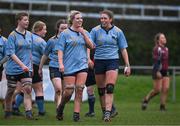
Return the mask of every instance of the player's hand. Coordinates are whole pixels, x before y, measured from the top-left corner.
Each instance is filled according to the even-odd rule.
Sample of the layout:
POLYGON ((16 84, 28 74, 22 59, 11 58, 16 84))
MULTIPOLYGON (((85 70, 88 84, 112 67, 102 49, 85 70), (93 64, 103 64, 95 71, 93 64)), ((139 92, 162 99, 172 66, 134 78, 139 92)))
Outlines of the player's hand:
POLYGON ((38 73, 41 78, 43 76, 42 72, 43 74, 42 69, 39 68, 38 73))
POLYGON ((129 76, 131 74, 131 70, 130 66, 125 66, 124 70, 124 74, 125 76, 129 76))
POLYGON ((88 65, 90 69, 93 69, 94 67, 94 63, 91 59, 89 60, 88 61, 88 65))
POLYGON ((76 30, 79 32, 84 35, 85 33, 85 31, 83 27, 80 27, 76 30))
POLYGON ((64 65, 62 64, 60 64, 59 71, 63 73, 64 73, 64 65))
POLYGON ((24 72, 29 72, 29 68, 28 67, 24 65, 22 68, 24 72))

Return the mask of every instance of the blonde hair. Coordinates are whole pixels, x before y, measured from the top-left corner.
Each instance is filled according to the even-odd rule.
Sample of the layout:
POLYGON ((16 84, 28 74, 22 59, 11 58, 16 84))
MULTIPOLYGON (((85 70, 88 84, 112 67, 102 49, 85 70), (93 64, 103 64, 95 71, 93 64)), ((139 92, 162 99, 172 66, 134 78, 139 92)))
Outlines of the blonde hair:
POLYGON ((75 19, 75 15, 80 14, 81 14, 81 12, 76 10, 74 10, 70 11, 70 14, 68 16, 68 22, 70 25, 71 27, 74 17, 75 19))
POLYGON ((47 25, 43 22, 41 21, 37 21, 33 24, 32 31, 34 33, 38 32, 42 30, 44 26, 45 26, 47 25))
POLYGON ((160 36, 160 35, 164 35, 164 34, 160 32, 156 34, 154 38, 155 45, 159 45, 159 41, 158 43, 160 36))

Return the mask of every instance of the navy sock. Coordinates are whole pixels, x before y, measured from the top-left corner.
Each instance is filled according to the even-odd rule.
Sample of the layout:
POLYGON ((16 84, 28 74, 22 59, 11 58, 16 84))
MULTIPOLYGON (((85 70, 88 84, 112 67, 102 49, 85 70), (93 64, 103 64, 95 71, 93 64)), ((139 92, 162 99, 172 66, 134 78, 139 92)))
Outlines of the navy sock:
POLYGON ((15 102, 13 106, 13 109, 19 109, 20 105, 23 103, 24 97, 24 93, 19 93, 21 94, 17 94, 15 100, 15 102))
POLYGON ((32 116, 32 111, 30 110, 28 110, 24 113, 26 113, 26 116, 32 116))
POLYGON ((94 110, 95 98, 94 93, 93 95, 89 95, 88 98, 89 107, 89 111, 90 113, 94 112, 94 110))
POLYGON ((115 111, 116 109, 117 108, 113 105, 115 104, 112 104, 112 108, 111 111, 115 111))
POLYGON ((44 113, 45 112, 44 107, 44 96, 36 96, 36 102, 38 109, 40 113, 44 113))

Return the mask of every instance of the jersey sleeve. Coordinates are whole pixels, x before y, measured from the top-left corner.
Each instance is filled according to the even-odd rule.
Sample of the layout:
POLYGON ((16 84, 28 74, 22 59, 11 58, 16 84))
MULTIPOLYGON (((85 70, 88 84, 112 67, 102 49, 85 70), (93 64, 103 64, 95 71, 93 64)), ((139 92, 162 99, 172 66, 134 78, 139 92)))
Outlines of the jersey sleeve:
POLYGON ((121 31, 119 31, 118 34, 118 45, 120 49, 127 48, 128 46, 127 41, 123 32, 121 31))
POLYGON ((6 55, 10 56, 14 54, 15 54, 15 43, 16 39, 14 35, 10 34, 8 38, 8 40, 6 46, 6 55))
POLYGON ((90 33, 91 39, 95 44, 96 37, 95 30, 93 28, 90 33))
POLYGON ((47 44, 45 41, 42 41, 41 46, 41 55, 43 55, 47 44))
POLYGON ((48 56, 50 53, 52 49, 52 42, 50 38, 47 42, 44 52, 44 55, 48 56))
POLYGON ((55 50, 59 50, 64 51, 66 41, 66 37, 63 31, 60 35, 60 38, 59 36, 58 40, 55 45, 55 50))

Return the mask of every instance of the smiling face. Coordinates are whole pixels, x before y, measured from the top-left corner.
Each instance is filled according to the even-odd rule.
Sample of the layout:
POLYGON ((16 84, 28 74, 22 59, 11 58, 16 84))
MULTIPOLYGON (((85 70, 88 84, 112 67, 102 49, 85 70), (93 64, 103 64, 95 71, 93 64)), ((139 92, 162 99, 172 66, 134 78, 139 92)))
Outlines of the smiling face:
POLYGON ((59 33, 60 33, 66 29, 68 28, 68 24, 60 24, 58 29, 59 33))
POLYGON ((103 13, 100 15, 100 20, 102 27, 107 28, 109 28, 111 26, 112 20, 107 14, 103 13))
POLYGON ((81 27, 82 27, 83 22, 82 15, 80 13, 75 15, 73 20, 72 21, 72 26, 76 28, 81 27))

